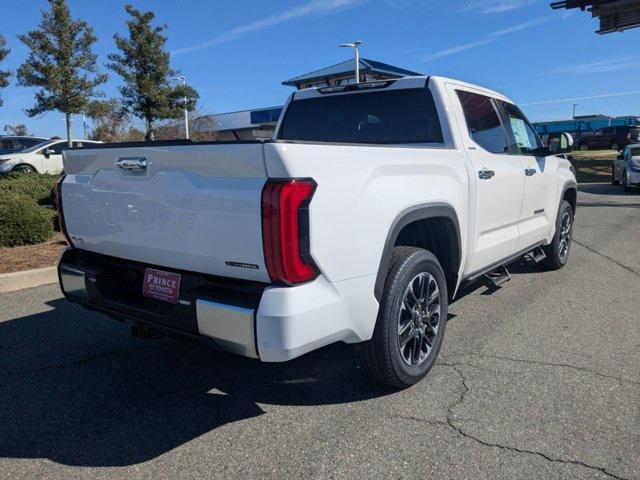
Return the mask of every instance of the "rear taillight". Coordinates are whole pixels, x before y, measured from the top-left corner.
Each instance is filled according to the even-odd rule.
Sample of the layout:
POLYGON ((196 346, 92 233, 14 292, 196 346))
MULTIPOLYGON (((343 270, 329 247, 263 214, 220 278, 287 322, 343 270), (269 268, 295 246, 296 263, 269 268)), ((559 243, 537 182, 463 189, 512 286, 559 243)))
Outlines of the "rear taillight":
POLYGON ((262 192, 262 227, 265 261, 270 278, 273 282, 291 285, 306 282, 315 278, 318 274, 316 266, 310 256, 309 237, 309 204, 316 188, 316 183, 311 179, 271 179, 265 185, 262 192))
POLYGON ((69 236, 66 228, 62 206, 62 184, 66 176, 62 174, 56 182, 56 206, 58 218, 59 227, 69 245, 74 246, 69 236))

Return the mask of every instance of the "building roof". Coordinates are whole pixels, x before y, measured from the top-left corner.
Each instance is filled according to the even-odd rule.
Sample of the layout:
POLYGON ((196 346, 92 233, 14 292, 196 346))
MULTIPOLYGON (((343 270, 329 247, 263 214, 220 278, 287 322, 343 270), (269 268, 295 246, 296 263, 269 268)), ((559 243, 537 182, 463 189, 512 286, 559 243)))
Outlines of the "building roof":
MULTIPOLYGON (((282 82, 283 85, 292 86, 297 86, 299 83, 322 79, 329 77, 333 77, 355 72, 354 61, 350 59, 337 64, 314 71, 282 82)), ((381 62, 368 59, 360 58, 360 72, 367 72, 382 73, 398 77, 409 76, 419 76, 423 74, 414 72, 381 62)))
POLYGON ((620 32, 632 28, 640 27, 640 0, 564 0, 551 2, 551 8, 556 9, 573 9, 578 8, 583 11, 588 10, 594 18, 599 18, 600 22, 600 29, 595 33, 602 34, 616 32, 620 32))

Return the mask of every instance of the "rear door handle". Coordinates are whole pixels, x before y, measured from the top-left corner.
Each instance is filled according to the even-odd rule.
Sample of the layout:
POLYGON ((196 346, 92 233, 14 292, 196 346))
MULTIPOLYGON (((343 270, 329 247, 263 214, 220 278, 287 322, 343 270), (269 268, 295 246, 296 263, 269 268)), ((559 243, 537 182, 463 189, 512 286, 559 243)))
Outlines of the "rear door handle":
POLYGON ((483 180, 487 180, 493 178, 495 175, 495 171, 486 169, 485 169, 478 171, 479 178, 483 180))
POLYGON ((526 176, 532 176, 536 174, 537 172, 538 171, 534 168, 530 169, 525 169, 525 172, 526 176))

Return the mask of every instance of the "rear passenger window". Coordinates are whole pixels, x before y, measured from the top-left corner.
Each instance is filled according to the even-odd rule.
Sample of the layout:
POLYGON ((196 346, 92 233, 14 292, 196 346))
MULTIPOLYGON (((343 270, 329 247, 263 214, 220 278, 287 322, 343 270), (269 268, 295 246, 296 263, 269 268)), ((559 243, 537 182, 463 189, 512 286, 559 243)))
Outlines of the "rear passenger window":
POLYGON ((506 135, 497 112, 490 98, 482 95, 464 91, 456 91, 461 103, 470 135, 475 142, 487 151, 494 153, 507 153, 508 149, 506 135))

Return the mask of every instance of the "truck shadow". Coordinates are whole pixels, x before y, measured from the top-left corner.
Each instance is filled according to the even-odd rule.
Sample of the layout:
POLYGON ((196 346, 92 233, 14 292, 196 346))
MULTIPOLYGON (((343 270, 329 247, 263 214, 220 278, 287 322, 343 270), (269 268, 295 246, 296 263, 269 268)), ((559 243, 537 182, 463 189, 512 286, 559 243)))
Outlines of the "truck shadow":
POLYGON ((580 183, 577 189, 581 192, 598 195, 621 196, 632 196, 636 194, 636 192, 625 192, 621 185, 612 185, 609 183, 580 183))
POLYGON ((48 303, 52 310, 0 323, 0 457, 21 458, 46 458, 65 465, 82 466, 123 466, 141 463, 154 458, 219 427, 265 414, 260 404, 287 405, 323 405, 360 401, 388 394, 390 390, 373 385, 363 376, 349 345, 334 345, 285 364, 262 364, 256 361, 223 354, 192 341, 173 338, 139 341, 131 339, 125 326, 94 313, 86 312, 62 299, 48 303))

